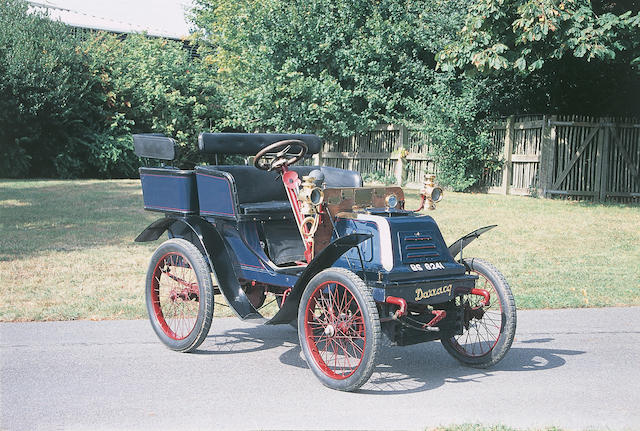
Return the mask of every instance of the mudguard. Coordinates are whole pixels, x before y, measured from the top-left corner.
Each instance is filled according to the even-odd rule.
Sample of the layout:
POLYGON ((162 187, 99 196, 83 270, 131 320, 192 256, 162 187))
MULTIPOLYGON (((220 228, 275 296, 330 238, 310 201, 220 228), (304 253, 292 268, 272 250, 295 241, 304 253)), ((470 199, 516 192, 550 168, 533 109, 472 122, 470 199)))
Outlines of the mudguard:
POLYGON ((206 256, 209 263, 218 283, 218 287, 230 306, 241 319, 262 319, 262 315, 253 307, 240 285, 222 236, 212 224, 197 216, 191 216, 186 218, 168 217, 157 220, 146 228, 134 241, 138 242, 155 241, 168 229, 174 236, 186 237, 206 256))
POLYGON ((297 317, 299 303, 305 288, 311 279, 321 271, 333 265, 334 262, 350 249, 357 246, 362 242, 372 237, 372 234, 362 234, 355 233, 338 238, 333 241, 316 256, 308 265, 292 289, 283 305, 277 314, 265 324, 285 324, 290 322, 297 317))
POLYGON ((478 229, 462 237, 453 243, 449 247, 448 245, 448 250, 453 258, 455 259, 457 255, 461 253, 463 249, 482 234, 496 227, 498 225, 490 225, 478 229))

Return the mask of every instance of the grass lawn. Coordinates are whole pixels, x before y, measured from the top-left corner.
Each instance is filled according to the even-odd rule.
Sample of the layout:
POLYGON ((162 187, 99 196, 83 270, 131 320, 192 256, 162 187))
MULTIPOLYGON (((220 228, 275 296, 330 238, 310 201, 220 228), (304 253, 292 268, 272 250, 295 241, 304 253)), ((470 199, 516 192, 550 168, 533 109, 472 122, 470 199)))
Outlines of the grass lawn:
MULTIPOLYGON (((0 179, 0 291, 4 300, 0 303, 0 321, 138 318, 146 318, 144 302, 144 279, 149 257, 158 243, 136 244, 132 239, 160 214, 143 211, 139 180, 18 181, 0 179)), ((446 193, 445 198, 431 215, 437 220, 448 243, 481 226, 497 223, 499 227, 485 234, 464 250, 465 256, 484 257, 503 271, 513 288, 518 308, 547 308, 640 305, 640 206, 606 205, 494 195, 446 193)), ((418 192, 408 190, 407 208, 418 207, 418 192)), ((216 314, 229 314, 225 307, 216 307, 216 314)))

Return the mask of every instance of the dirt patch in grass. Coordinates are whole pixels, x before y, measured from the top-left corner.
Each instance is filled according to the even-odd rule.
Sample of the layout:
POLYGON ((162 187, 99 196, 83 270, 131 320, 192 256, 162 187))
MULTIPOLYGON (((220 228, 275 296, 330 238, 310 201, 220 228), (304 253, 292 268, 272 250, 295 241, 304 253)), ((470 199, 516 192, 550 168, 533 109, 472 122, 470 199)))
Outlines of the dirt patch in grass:
MULTIPOLYGON (((0 290, 4 296, 0 308, 0 321, 139 318, 146 318, 144 299, 144 280, 149 258, 160 242, 137 244, 132 241, 146 226, 162 214, 143 211, 139 180, 22 181, 0 180, 0 290)), ((514 291, 518 308, 545 308, 640 305, 640 206, 604 205, 492 195, 447 193, 445 199, 431 215, 439 224, 448 243, 481 226, 498 223, 499 227, 485 234, 465 249, 464 255, 486 258, 504 272, 514 291)), ((418 207, 417 191, 407 190, 407 208, 418 207)), ((218 316, 234 315, 227 307, 216 305, 215 312, 218 316)), ((271 315, 276 309, 272 303, 265 312, 271 315)), ((215 301, 221 304, 225 301, 217 297, 215 301)))

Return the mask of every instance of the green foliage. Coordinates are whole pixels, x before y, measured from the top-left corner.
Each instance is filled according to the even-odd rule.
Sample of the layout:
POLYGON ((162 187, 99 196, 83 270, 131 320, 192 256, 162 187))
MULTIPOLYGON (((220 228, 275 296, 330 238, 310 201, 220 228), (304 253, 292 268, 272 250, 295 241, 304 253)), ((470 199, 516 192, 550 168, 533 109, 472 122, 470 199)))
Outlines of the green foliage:
POLYGON ((590 61, 594 60, 611 61, 620 55, 637 66, 640 61, 640 12, 628 10, 618 15, 609 12, 597 15, 589 0, 484 0, 471 3, 465 23, 456 41, 444 48, 438 55, 441 69, 445 70, 472 65, 480 70, 514 69, 524 73, 541 69, 546 62, 570 55, 590 61))
POLYGON ((215 127, 223 112, 217 95, 215 82, 202 62, 191 59, 181 42, 153 39, 140 35, 130 35, 125 38, 101 33, 89 34, 86 40, 76 37, 67 27, 40 14, 27 12, 27 4, 21 0, 11 0, 0 3, 0 154, 0 175, 11 177, 129 177, 137 175, 138 159, 134 154, 131 133, 160 132, 176 139, 180 147, 178 164, 189 166, 201 161, 196 146, 198 132, 215 127))
MULTIPOLYGON (((453 39, 464 18, 464 3, 452 1, 360 0, 336 2, 329 0, 267 0, 238 2, 230 0, 197 0, 194 15, 195 23, 211 48, 201 53, 220 82, 230 115, 225 124, 230 127, 245 130, 313 132, 327 137, 346 136, 369 130, 377 123, 417 124, 417 128, 426 129, 440 145, 438 152, 440 179, 457 191, 477 183, 486 140, 478 131, 476 120, 487 115, 489 91, 469 77, 459 83, 455 75, 435 73, 435 54, 453 39)), ((371 180, 385 182, 387 174, 370 174, 371 180)))
POLYGON ((380 171, 376 171, 369 173, 362 173, 362 178, 364 183, 379 183, 387 185, 391 185, 396 184, 396 180, 395 176, 386 172, 380 171))
POLYGON ((64 25, 49 20, 36 13, 27 13, 26 3, 16 0, 0 2, 0 108, 0 170, 2 176, 14 177, 27 176, 54 176, 69 177, 85 171, 83 157, 86 153, 86 142, 91 142, 99 121, 100 112, 96 108, 97 96, 96 89, 97 83, 85 66, 85 58, 75 47, 74 38, 64 25))
POLYGON ((421 128, 434 139, 434 154, 438 171, 438 183, 456 191, 462 191, 477 184, 481 177, 489 144, 483 117, 491 106, 490 89, 485 80, 466 78, 457 78, 451 74, 443 74, 437 76, 432 88, 433 92, 422 125, 412 126, 416 128, 421 128))
POLYGON ((180 42, 149 38, 142 35, 129 35, 125 40, 113 35, 99 33, 84 44, 83 49, 91 59, 90 66, 92 74, 100 80, 103 97, 103 109, 107 115, 102 134, 92 149, 92 155, 101 169, 101 173, 106 174, 115 170, 134 176, 139 162, 132 152, 131 134, 152 132, 163 133, 176 139, 179 146, 179 158, 176 163, 183 166, 192 166, 200 160, 196 144, 198 134, 217 122, 222 113, 213 83, 208 77, 199 60, 192 60, 180 42))
POLYGON ((574 0, 485 0, 471 3, 463 26, 457 37, 445 46, 438 54, 439 67, 445 71, 459 68, 469 74, 491 75, 494 92, 492 111, 498 115, 522 114, 526 113, 575 114, 598 116, 635 116, 640 114, 640 106, 637 102, 637 96, 640 92, 640 80, 637 75, 640 70, 640 7, 636 1, 626 2, 574 0))
POLYGON ((333 1, 269 0, 239 2, 230 0, 197 0, 193 20, 212 49, 202 54, 217 74, 230 114, 226 125, 245 130, 302 131, 319 133, 324 136, 347 136, 359 131, 366 131, 379 122, 397 122, 418 121, 425 104, 433 76, 434 56, 444 41, 450 40, 461 18, 459 4, 450 0, 435 3, 428 1, 383 0, 379 2, 364 0, 333 1))

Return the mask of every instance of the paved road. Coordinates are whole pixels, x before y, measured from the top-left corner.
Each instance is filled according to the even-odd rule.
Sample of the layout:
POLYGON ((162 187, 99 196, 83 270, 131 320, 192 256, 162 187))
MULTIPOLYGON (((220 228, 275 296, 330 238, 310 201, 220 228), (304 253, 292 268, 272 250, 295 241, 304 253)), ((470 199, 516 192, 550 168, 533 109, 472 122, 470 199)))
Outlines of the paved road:
POLYGON ((0 429, 16 430, 63 429, 421 429, 425 427, 458 423, 504 424, 516 427, 539 427, 555 425, 571 429, 597 428, 640 429, 640 331, 637 326, 640 308, 519 311, 517 338, 508 356, 494 368, 483 371, 462 367, 435 342, 404 348, 387 348, 370 382, 358 393, 342 393, 327 389, 316 380, 301 357, 296 333, 289 326, 269 327, 245 323, 237 319, 217 319, 199 352, 192 354, 178 354, 162 347, 146 321, 67 322, 0 324, 0 429))

